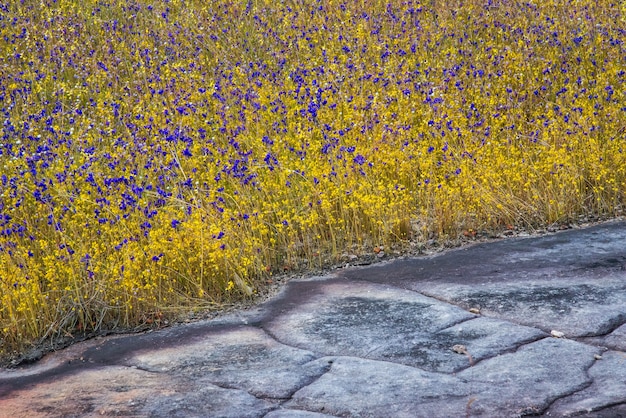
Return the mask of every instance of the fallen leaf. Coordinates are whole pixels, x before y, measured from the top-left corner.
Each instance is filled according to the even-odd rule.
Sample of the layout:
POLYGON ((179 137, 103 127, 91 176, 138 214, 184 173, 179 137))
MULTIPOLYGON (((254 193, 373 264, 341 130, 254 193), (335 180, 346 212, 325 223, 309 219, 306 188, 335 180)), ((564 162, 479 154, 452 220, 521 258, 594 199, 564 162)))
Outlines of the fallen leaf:
POLYGON ((467 354, 467 351, 466 346, 458 344, 456 346, 455 344, 452 348, 453 351, 459 354, 467 354))
POLYGON ((467 350, 466 346, 459 344, 455 344, 452 348, 453 351, 459 354, 463 354, 467 356, 469 361, 471 367, 474 364, 473 359, 469 352, 467 350))

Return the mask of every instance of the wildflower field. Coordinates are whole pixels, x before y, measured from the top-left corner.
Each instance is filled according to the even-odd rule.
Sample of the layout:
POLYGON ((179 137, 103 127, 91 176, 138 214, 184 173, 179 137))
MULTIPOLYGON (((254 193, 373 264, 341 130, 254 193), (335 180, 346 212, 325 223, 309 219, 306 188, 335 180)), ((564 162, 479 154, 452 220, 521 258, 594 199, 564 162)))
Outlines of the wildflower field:
POLYGON ((0 3, 0 106, 2 125, 0 160, 0 358, 52 339, 145 325, 194 309, 205 309, 248 297, 261 290, 276 271, 314 268, 383 246, 406 248, 410 242, 457 238, 464 231, 496 231, 513 226, 531 227, 575 221, 582 215, 613 216, 622 214, 626 188, 626 5, 618 0, 404 0, 251 0, 247 1, 155 0, 18 0, 0 3))

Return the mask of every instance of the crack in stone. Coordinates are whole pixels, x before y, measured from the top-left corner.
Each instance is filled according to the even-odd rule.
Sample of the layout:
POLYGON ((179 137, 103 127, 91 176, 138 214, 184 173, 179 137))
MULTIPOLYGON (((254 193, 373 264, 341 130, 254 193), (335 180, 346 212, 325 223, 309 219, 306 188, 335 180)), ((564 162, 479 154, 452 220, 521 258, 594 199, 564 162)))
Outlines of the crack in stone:
MULTIPOLYGON (((408 364, 403 363, 399 363, 387 360, 375 358, 376 359, 369 358, 365 358, 357 356, 351 355, 336 355, 332 358, 337 358, 356 359, 360 360, 376 362, 381 363, 388 363, 397 366, 405 367, 417 370, 431 374, 439 375, 444 376, 454 376, 462 370, 457 370, 449 372, 430 370, 416 366, 408 364)), ((465 381, 465 379, 458 378, 462 381, 465 381)))
POLYGON ((157 375, 171 376, 171 372, 176 369, 164 370, 159 370, 155 368, 141 366, 134 364, 130 364, 111 364, 102 367, 111 367, 120 366, 125 367, 129 369, 136 370, 157 375))
MULTIPOLYGON (((554 337, 546 336, 542 336, 532 341, 524 342, 516 346, 509 349, 504 350, 494 355, 477 361, 475 360, 473 364, 450 374, 454 375, 455 374, 474 367, 480 363, 503 355, 509 354, 513 354, 520 350, 524 346, 535 343, 539 341, 554 337)), ((489 381, 485 381, 479 379, 473 380, 478 382, 489 383, 489 381)))
POLYGON ((534 339, 531 339, 520 342, 518 345, 501 351, 493 355, 478 359, 473 359, 473 363, 468 365, 457 370, 449 374, 453 375, 474 367, 483 362, 503 355, 516 353, 519 349, 527 345, 532 344, 547 338, 552 338, 547 336, 541 336, 534 339))
POLYGON ((267 416, 271 413, 277 411, 296 411, 309 412, 323 414, 330 417, 334 417, 339 418, 339 417, 335 415, 331 415, 325 412, 321 412, 311 411, 306 409, 294 408, 287 408, 283 409, 279 407, 267 412, 262 418, 268 417, 267 416))
MULTIPOLYGON (((292 399, 295 394, 299 391, 315 383, 331 370, 332 366, 334 363, 334 357, 332 357, 322 369, 318 376, 312 377, 300 387, 295 389, 289 393, 288 397, 284 398, 279 398, 285 400, 280 403, 283 404, 292 399)), ((320 359, 316 359, 302 365, 304 366, 320 359)))
POLYGON ((586 345, 590 346, 595 347, 604 351, 609 350, 619 352, 624 352, 623 347, 602 341, 595 342, 587 340, 590 338, 597 338, 595 337, 578 337, 576 338, 571 338, 571 340, 586 345))
MULTIPOLYGON (((531 324, 510 320, 512 319, 503 318, 495 314, 490 314, 481 312, 477 317, 482 317, 494 319, 507 323, 517 326, 521 326, 535 329, 540 331, 546 334, 546 335, 550 335, 552 329, 544 327, 535 324, 531 324)), ((451 305, 457 306, 462 309, 465 309, 461 306, 453 303, 447 302, 451 305)), ((572 337, 568 339, 573 339, 572 337)))
MULTIPOLYGON (((125 367, 130 369, 142 371, 148 373, 159 375, 169 375, 168 370, 161 370, 153 369, 134 364, 119 364, 119 366, 125 367)), ((108 365, 104 367, 115 367, 115 363, 114 365, 108 365)))
MULTIPOLYGON (((283 341, 279 338, 262 324, 253 325, 262 331, 273 340, 278 344, 294 349, 303 351, 307 351, 313 354, 315 358, 314 361, 320 358, 329 355, 324 353, 320 353, 309 348, 289 344, 283 341)), ((308 363, 303 363, 306 364, 308 363)))
MULTIPOLYGON (((210 379, 206 379, 209 383, 217 387, 228 390, 238 390, 244 392, 257 399, 267 401, 281 405, 290 400, 296 392, 312 384, 329 371, 332 366, 333 359, 328 365, 324 367, 319 375, 313 377, 300 386, 291 391, 286 397, 259 396, 243 388, 214 381, 210 379)), ((304 351, 312 353, 314 358, 299 365, 301 368, 328 355, 314 352, 310 349, 299 347, 285 343, 278 338, 270 331, 264 328, 261 323, 247 326, 259 329, 276 343, 282 346, 304 351)), ((172 375, 172 370, 164 370, 152 369, 134 365, 124 365, 124 366, 152 373, 159 374, 172 375)))
POLYGON ((264 324, 260 323, 253 325, 252 326, 259 329, 263 332, 269 337, 277 343, 283 345, 293 348, 298 349, 302 349, 299 347, 293 346, 282 341, 272 332, 268 329, 266 328, 264 324))
POLYGON ((592 386, 595 380, 590 376, 589 372, 591 368, 595 365, 595 361, 589 363, 589 365, 584 368, 584 372, 587 379, 586 384, 581 385, 581 387, 577 389, 574 389, 568 393, 565 393, 557 397, 550 402, 548 404, 541 412, 542 415, 549 410, 555 402, 559 400, 568 398, 579 392, 581 392, 588 388, 592 386))
MULTIPOLYGON (((384 285, 397 290, 406 291, 417 294, 421 296, 429 298, 444 303, 448 305, 455 306, 468 312, 469 312, 469 308, 467 309, 459 304, 446 299, 438 295, 427 292, 414 289, 397 285, 393 283, 386 283, 374 282, 363 279, 350 279, 356 282, 361 282, 369 285, 373 284, 380 285, 384 285)), ((473 314, 478 316, 480 314, 473 314)))
MULTIPOLYGON (((308 382, 305 383, 300 387, 296 389, 291 392, 286 400, 288 400, 292 399, 295 394, 296 393, 300 390, 315 383, 316 382, 331 370, 332 366, 334 362, 334 359, 332 359, 327 361, 327 363, 322 369, 318 376, 312 377, 310 378, 308 382)), ((312 360, 315 361, 317 360, 312 360)))
POLYGON ((621 313, 616 316, 614 324, 608 324, 605 329, 601 330, 596 333, 580 336, 578 338, 588 337, 590 338, 597 337, 601 337, 608 336, 620 327, 626 323, 626 313, 621 313))
POLYGON ((459 308, 469 312, 470 308, 466 308, 460 304, 453 301, 448 300, 441 296, 425 291, 421 291, 409 288, 399 287, 395 286, 396 288, 416 293, 422 296, 430 298, 449 305, 455 306, 459 308))
MULTIPOLYGON (((467 322, 475 320, 481 317, 493 318, 503 322, 519 326, 524 326, 540 330, 547 335, 524 341, 514 347, 499 352, 491 356, 475 360, 467 366, 449 373, 443 372, 434 372, 449 375, 453 375, 476 365, 482 362, 504 354, 514 353, 522 347, 536 342, 549 337, 549 332, 535 326, 530 326, 499 318, 480 314, 473 314, 473 317, 465 318, 448 325, 440 329, 435 330, 431 333, 441 332, 467 322)), ((260 329, 275 341, 280 344, 297 349, 312 352, 318 359, 329 355, 326 353, 320 353, 308 347, 304 346, 291 345, 283 341, 266 328, 262 322, 250 325, 260 329)), ((451 306, 455 306, 465 310, 463 307, 449 301, 411 289, 407 289, 394 286, 390 286, 397 289, 408 291, 433 299, 451 306)), ((419 367, 403 363, 380 359, 372 359, 368 357, 362 357, 350 355, 337 355, 341 357, 350 357, 365 360, 372 360, 386 362, 396 365, 400 365, 413 368, 419 370, 426 371, 428 370, 419 367)), ((366 356, 385 346, 384 344, 379 344, 365 354, 366 356)), ((296 390, 294 393, 303 388, 309 385, 305 385, 301 388, 296 390)), ((358 282, 363 280, 354 280, 358 282)))
POLYGON ((612 403, 606 404, 608 405, 603 405, 603 406, 596 409, 591 409, 593 410, 587 412, 600 412, 607 409, 622 405, 626 406, 626 402, 624 401, 617 401, 619 402, 612 403))
POLYGON ((477 315, 476 316, 468 318, 460 319, 461 320, 455 322, 440 329, 437 329, 431 333, 435 334, 446 330, 467 322, 475 320, 479 318, 481 316, 477 315))
POLYGON ((599 333, 591 335, 587 335, 578 337, 575 338, 593 338, 604 337, 608 336, 617 330, 617 329, 626 324, 626 314, 619 314, 617 317, 615 324, 607 331, 603 333, 599 333))
MULTIPOLYGON (((431 294, 421 291, 409 288, 399 286, 392 284, 385 283, 385 285, 400 291, 406 291, 417 294, 424 297, 438 301, 447 305, 457 307, 475 316, 471 317, 462 319, 443 328, 436 330, 432 332, 439 332, 463 323, 469 321, 476 319, 484 315, 471 312, 469 310, 458 304, 445 299, 437 295, 431 294)), ((375 284, 382 285, 382 283, 375 282, 371 282, 366 280, 360 279, 351 279, 352 281, 357 282, 361 282, 367 285, 375 284)))
MULTIPOLYGON (((287 397, 283 398, 279 398, 268 396, 259 396, 244 388, 213 380, 209 378, 206 378, 206 382, 211 385, 226 390, 233 390, 243 392, 259 400, 262 400, 277 404, 279 405, 289 400, 295 391, 287 397)), ((165 371, 151 370, 136 366, 127 366, 127 367, 151 373, 165 375, 177 381, 183 385, 187 385, 189 383, 187 378, 184 376, 177 376, 176 373, 171 373, 176 370, 165 371)))

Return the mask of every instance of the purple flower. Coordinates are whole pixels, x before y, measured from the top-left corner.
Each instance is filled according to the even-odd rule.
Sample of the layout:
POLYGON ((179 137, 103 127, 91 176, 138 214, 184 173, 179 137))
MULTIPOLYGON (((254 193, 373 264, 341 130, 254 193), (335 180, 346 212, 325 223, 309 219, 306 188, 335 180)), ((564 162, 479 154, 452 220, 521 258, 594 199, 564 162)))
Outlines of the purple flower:
POLYGON ((366 161, 365 157, 359 154, 356 155, 358 156, 354 157, 353 161, 359 165, 361 165, 365 163, 366 161))

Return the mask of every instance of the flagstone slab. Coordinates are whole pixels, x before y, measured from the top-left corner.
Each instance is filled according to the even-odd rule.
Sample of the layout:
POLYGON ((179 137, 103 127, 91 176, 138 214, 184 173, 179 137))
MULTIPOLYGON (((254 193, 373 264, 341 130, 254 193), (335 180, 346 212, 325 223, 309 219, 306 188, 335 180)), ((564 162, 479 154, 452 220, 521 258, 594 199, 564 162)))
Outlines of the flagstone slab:
POLYGON ((467 381, 451 375, 429 372, 412 367, 385 362, 348 357, 325 357, 317 361, 331 364, 330 370, 312 384, 298 391, 284 406, 305 409, 335 416, 350 417, 442 417, 463 416, 468 405, 477 394, 487 389, 486 385, 467 381))
POLYGON ((590 386, 565 398, 559 399, 551 406, 548 412, 553 416, 574 416, 589 412, 598 412, 617 403, 622 403, 626 404, 626 352, 607 351, 597 360, 589 370, 588 373, 593 382, 590 386))
POLYGON ((489 416, 511 416, 512 411, 521 415, 541 413, 556 400, 585 388, 593 381, 587 373, 597 360, 593 357, 602 351, 598 348, 566 339, 549 337, 520 347, 517 351, 485 360, 468 369, 456 374, 458 378, 473 382, 489 385, 490 390, 476 396, 476 400, 472 404, 473 413, 489 416))
POLYGON ((451 289, 442 284, 422 287, 421 292, 442 299, 459 306, 480 308, 481 314, 520 324, 541 328, 548 332, 555 330, 561 331, 569 338, 602 335, 609 333, 626 322, 626 272, 622 274, 612 274, 601 277, 584 278, 574 277, 555 279, 535 280, 531 282, 475 285, 458 285, 451 289))
POLYGON ((288 409, 284 408, 286 409, 281 409, 272 411, 267 414, 264 418, 329 418, 334 416, 330 415, 319 413, 293 409, 288 409))
MULTIPOLYGON (((626 224, 622 221, 589 228, 530 238, 520 238, 479 244, 428 257, 421 257, 394 261, 384 264, 342 272, 341 276, 351 280, 360 280, 407 289, 468 309, 479 309, 482 314, 515 323, 539 328, 547 332, 557 330, 569 337, 586 337, 607 335, 626 323, 626 224)), ((618 343, 619 336, 611 343, 618 343)))
MULTIPOLYGON (((434 338, 435 333, 459 323, 474 319, 476 315, 459 308, 413 292, 365 283, 343 282, 317 282, 320 288, 319 292, 291 309, 284 310, 262 325, 277 341, 324 355, 350 356, 386 360, 412 365, 419 364, 427 368, 437 369, 434 351, 441 351, 443 356, 454 358, 450 353, 450 347, 438 347, 434 338)), ((440 336, 448 338, 445 333, 440 336)))
POLYGON ((294 392, 323 373, 324 369, 312 367, 309 363, 317 358, 313 353, 281 344, 257 328, 241 326, 236 328, 216 333, 209 333, 181 346, 173 346, 156 350, 148 348, 134 355, 128 363, 145 370, 176 375, 198 382, 206 382, 224 387, 242 389, 258 397, 271 398, 287 398, 294 392))
POLYGON ((6 418, 108 416, 159 417, 174 417, 207 416, 259 418, 276 407, 272 403, 258 399, 241 390, 224 389, 210 384, 196 384, 192 381, 181 380, 166 374, 148 372, 131 367, 117 366, 109 366, 66 375, 51 381, 44 382, 19 390, 0 400, 0 417, 6 418))
POLYGON ((615 350, 626 352, 626 323, 617 328, 613 331, 607 334, 596 337, 591 337, 580 340, 588 343, 603 346, 615 350))

